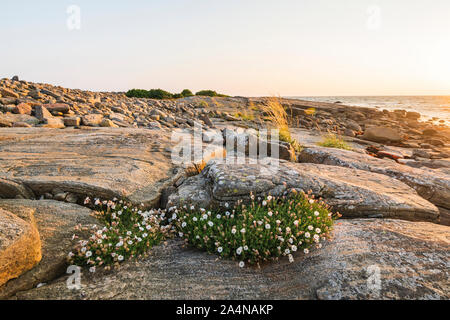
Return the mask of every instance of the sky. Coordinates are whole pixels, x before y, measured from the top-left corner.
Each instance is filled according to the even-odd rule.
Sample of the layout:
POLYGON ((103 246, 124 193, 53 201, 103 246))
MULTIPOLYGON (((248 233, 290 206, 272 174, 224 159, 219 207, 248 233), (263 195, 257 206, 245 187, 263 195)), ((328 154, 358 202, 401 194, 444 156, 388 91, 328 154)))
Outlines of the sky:
POLYGON ((170 0, 90 1, 74 0, 8 1, 2 0, 0 8, 0 78, 17 75, 25 80, 96 91, 125 91, 131 88, 160 88, 173 92, 188 88, 194 91, 210 89, 231 95, 256 96, 278 95, 285 96, 392 95, 450 95, 450 1, 446 0, 224 0, 170 0))

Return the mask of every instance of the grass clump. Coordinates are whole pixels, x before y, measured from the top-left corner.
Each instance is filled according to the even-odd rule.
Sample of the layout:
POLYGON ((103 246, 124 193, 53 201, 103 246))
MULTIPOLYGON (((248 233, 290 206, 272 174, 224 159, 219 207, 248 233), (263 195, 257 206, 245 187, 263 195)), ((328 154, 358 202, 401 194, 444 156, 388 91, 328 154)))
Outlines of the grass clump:
POLYGON ((299 142, 292 138, 289 127, 288 115, 287 115, 286 111, 279 98, 273 97, 266 100, 262 107, 263 111, 266 115, 265 119, 271 122, 279 131, 279 140, 290 143, 297 152, 301 152, 302 148, 299 142))
POLYGON ((217 97, 227 97, 227 95, 222 94, 215 92, 217 91, 209 90, 203 90, 196 92, 196 94, 194 95, 200 96, 217 97))
POLYGON ((84 203, 96 210, 95 215, 104 225, 104 227, 93 226, 92 231, 92 236, 87 240, 79 240, 74 250, 69 253, 69 259, 71 263, 80 266, 87 266, 91 272, 95 272, 97 266, 105 266, 108 270, 112 265, 116 266, 123 261, 145 254, 150 248, 164 240, 170 235, 172 226, 163 226, 160 224, 165 215, 164 211, 158 210, 143 211, 123 201, 101 201, 95 198, 93 203, 88 197, 84 203))
POLYGON ((217 255, 221 258, 226 258, 239 261, 239 266, 243 267, 246 263, 252 265, 286 256, 293 262, 293 253, 300 250, 307 254, 311 246, 321 247, 321 241, 329 238, 334 220, 340 216, 338 213, 333 215, 322 201, 316 201, 311 195, 293 190, 288 194, 278 198, 268 196, 263 200, 256 200, 251 195, 252 201, 248 205, 238 202, 235 207, 216 212, 206 211, 205 209, 185 206, 179 211, 174 206, 169 210, 180 236, 184 238, 187 243, 195 247, 217 255))
POLYGON ((352 150, 352 149, 348 143, 341 137, 330 133, 323 138, 323 141, 319 142, 318 145, 324 147, 335 148, 347 150, 352 150))

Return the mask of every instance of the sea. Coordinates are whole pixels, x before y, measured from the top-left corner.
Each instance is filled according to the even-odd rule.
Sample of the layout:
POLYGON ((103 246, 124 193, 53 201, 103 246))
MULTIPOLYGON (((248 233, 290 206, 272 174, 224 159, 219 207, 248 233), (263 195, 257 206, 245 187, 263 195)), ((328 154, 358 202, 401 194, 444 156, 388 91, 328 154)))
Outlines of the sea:
POLYGON ((286 97, 297 99, 319 102, 325 102, 332 103, 339 102, 344 105, 367 107, 373 107, 381 110, 385 109, 390 110, 400 109, 419 112, 422 116, 422 120, 427 120, 432 119, 439 124, 439 120, 444 120, 446 125, 450 125, 450 96, 326 96, 314 97, 296 96, 294 97, 286 97))

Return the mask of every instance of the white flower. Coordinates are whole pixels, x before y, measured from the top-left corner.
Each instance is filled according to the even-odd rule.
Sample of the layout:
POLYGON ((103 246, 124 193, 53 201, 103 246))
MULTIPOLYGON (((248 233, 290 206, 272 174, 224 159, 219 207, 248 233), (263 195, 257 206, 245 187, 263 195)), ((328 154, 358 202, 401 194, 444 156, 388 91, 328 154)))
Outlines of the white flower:
POLYGON ((189 208, 192 210, 196 209, 195 208, 193 205, 189 208))
POLYGON ((262 201, 262 205, 265 206, 267 205, 267 201, 263 200, 265 201, 262 201))
POLYGON ((200 239, 200 236, 198 235, 197 234, 196 239, 200 239))
POLYGON ((267 198, 267 201, 271 201, 272 200, 272 196, 269 195, 267 198))
POLYGON ((127 231, 127 235, 129 236, 133 233, 131 231, 127 231))
POLYGON ((309 225, 308 228, 308 230, 312 231, 314 228, 312 225, 309 225))
POLYGON ((145 238, 149 235, 147 233, 143 233, 142 237, 143 236, 145 238))
POLYGON ((114 253, 111 253, 111 256, 114 257, 116 256, 116 253, 112 252, 114 253))
POLYGON ((73 252, 69 252, 68 256, 71 257, 75 256, 74 255, 74 253, 73 252))
POLYGON ((242 252, 242 249, 244 248, 240 247, 236 250, 236 252, 239 256, 242 252))
POLYGON ((230 214, 229 210, 228 212, 227 210, 225 213, 226 216, 229 216, 230 214))
POLYGON ((147 225, 146 228, 148 230, 152 229, 151 228, 151 225, 147 225))
POLYGON ((310 238, 310 233, 308 232, 306 232, 305 235, 306 238, 310 238))
POLYGON ((205 220, 209 217, 207 216, 209 215, 205 214, 201 217, 205 220))
POLYGON ((230 206, 228 205, 230 204, 226 203, 223 205, 227 208, 230 206))
POLYGON ((204 208, 200 208, 200 212, 203 213, 206 211, 204 208))
POLYGON ((127 244, 128 243, 130 245, 133 243, 132 240, 128 240, 127 244))
POLYGON ((120 247, 123 246, 123 241, 119 241, 116 245, 116 247, 120 247))
POLYGON ((313 204, 314 202, 313 198, 312 200, 311 198, 309 201, 310 204, 313 204))
POLYGON ((100 202, 97 198, 94 203, 96 205, 100 204, 100 202))
POLYGON ((192 221, 193 220, 195 222, 199 221, 198 220, 197 217, 193 217, 192 221))
POLYGON ((269 211, 268 214, 270 217, 274 214, 273 213, 272 211, 269 211))
POLYGON ((245 265, 246 264, 242 261, 240 262, 239 263, 239 267, 243 268, 245 265))
POLYGON ((290 227, 286 227, 286 233, 290 233, 291 231, 290 227))
POLYGON ((242 248, 246 251, 248 250, 248 246, 246 245, 242 248))
POLYGON ((318 235, 319 234, 321 233, 321 229, 320 228, 316 228, 315 231, 318 235))
POLYGON ((298 226, 298 220, 295 220, 294 223, 295 226, 298 226))
POLYGON ((219 219, 221 219, 221 215, 219 214, 217 214, 216 218, 219 219))
POLYGON ((291 248, 292 251, 295 252, 296 252, 298 248, 296 247, 298 246, 293 245, 291 248))
POLYGON ((220 253, 224 250, 223 249, 222 247, 218 247, 217 251, 220 253))
POLYGON ((277 225, 281 224, 281 221, 280 220, 276 220, 277 225))
POLYGON ((322 244, 319 243, 318 246, 318 248, 322 248, 322 244))
POLYGON ((320 238, 319 240, 319 234, 318 236, 317 234, 313 236, 313 238, 315 242, 319 242, 320 238))
POLYGON ((181 224, 182 228, 186 227, 187 223, 185 222, 184 222, 181 224))
POLYGON ((291 238, 287 241, 290 241, 288 242, 292 244, 294 240, 292 239, 294 238, 291 238))
POLYGON ((211 227, 215 224, 211 221, 208 221, 208 225, 211 227))
POLYGON ((89 270, 91 273, 95 273, 96 270, 95 266, 93 266, 89 268, 89 270))
POLYGON ((120 261, 124 260, 124 258, 121 254, 120 256, 119 254, 118 259, 120 261))
POLYGON ((177 218, 177 214, 175 212, 172 216, 172 220, 175 220, 177 218))
POLYGON ((183 237, 184 234, 181 232, 179 232, 179 236, 182 237, 183 237))
POLYGON ((289 262, 292 263, 294 262, 294 259, 292 255, 290 254, 288 255, 289 259, 289 262))
POLYGON ((309 253, 309 250, 308 249, 304 249, 304 253, 307 254, 309 253))
POLYGON ((102 242, 101 238, 100 240, 99 238, 97 241, 98 244, 101 244, 102 242))
POLYGON ((87 251, 86 253, 86 257, 91 257, 92 256, 92 252, 91 251, 87 251))
POLYGON ((271 228, 270 224, 266 224, 265 227, 266 229, 270 229, 271 228))
POLYGON ((239 231, 244 234, 245 234, 246 231, 245 228, 243 228, 239 231))
POLYGON ((87 247, 82 247, 80 251, 83 253, 85 253, 87 249, 85 248, 87 247))
POLYGON ((231 231, 233 235, 234 234, 236 233, 236 229, 233 228, 231 231))
POLYGON ((315 211, 314 214, 315 216, 319 216, 320 213, 317 211, 315 211))
POLYGON ((285 250, 285 254, 290 254, 290 250, 288 248, 286 249, 285 250))

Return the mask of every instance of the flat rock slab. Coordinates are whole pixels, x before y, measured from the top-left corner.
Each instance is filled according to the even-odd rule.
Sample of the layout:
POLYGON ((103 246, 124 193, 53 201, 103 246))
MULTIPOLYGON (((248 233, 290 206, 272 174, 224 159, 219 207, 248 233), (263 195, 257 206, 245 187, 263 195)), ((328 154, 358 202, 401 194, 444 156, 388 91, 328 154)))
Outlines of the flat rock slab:
MULTIPOLYGON (((162 189, 176 179, 180 172, 171 160, 171 152, 172 144, 170 131, 126 128, 92 128, 88 130, 72 129, 59 130, 40 128, 11 128, 0 130, 0 198, 10 198, 14 196, 30 198, 30 190, 36 198, 55 189, 76 194, 80 199, 86 196, 110 199, 124 197, 137 204, 143 203, 148 206, 157 206, 159 201, 162 189)), ((202 157, 213 156, 214 150, 202 157)))
POLYGON ((9 280, 16 278, 36 265, 41 260, 41 244, 38 232, 34 225, 5 210, 0 208, 0 287, 9 280))
POLYGON ((67 289, 64 277, 53 283, 39 288, 17 294, 16 299, 450 299, 450 289, 448 285, 450 249, 450 227, 421 222, 415 223, 400 220, 356 219, 339 221, 335 227, 333 241, 325 243, 322 249, 313 249, 309 255, 298 253, 294 256, 295 262, 290 264, 286 259, 264 265, 261 269, 251 268, 239 268, 236 262, 225 260, 217 261, 215 256, 196 250, 182 247, 182 241, 174 240, 154 248, 145 260, 125 263, 119 270, 92 275, 84 270, 81 281, 82 287, 81 291, 67 289))
POLYGON ((307 192, 311 190, 316 197, 321 197, 337 211, 347 218, 363 217, 398 218, 407 220, 436 222, 439 218, 439 211, 434 205, 419 196, 414 189, 399 181, 388 176, 355 169, 315 164, 281 162, 278 171, 274 172, 269 171, 274 168, 264 164, 227 164, 216 161, 210 161, 200 175, 189 178, 173 193, 169 197, 168 207, 175 205, 192 204, 205 208, 210 207, 222 207, 227 203, 232 203, 242 199, 249 199, 250 192, 257 196, 272 194, 279 197, 287 190, 293 188, 307 192))
POLYGON ((368 155, 345 150, 320 147, 305 148, 299 155, 299 161, 302 162, 331 165, 351 168, 383 174, 392 177, 401 181, 415 189, 420 196, 438 206, 450 209, 450 176, 440 171, 420 169, 402 165, 390 160, 379 159, 368 155))
MULTIPOLYGON (((57 277, 66 272, 67 263, 66 258, 74 244, 71 238, 75 232, 75 228, 79 223, 83 226, 91 226, 95 224, 99 224, 98 220, 91 216, 91 210, 78 205, 50 200, 7 199, 9 200, 0 200, 0 210, 6 210, 15 214, 15 216, 31 221, 35 226, 39 232, 38 239, 42 245, 42 260, 30 270, 24 273, 20 277, 11 280, 2 286, 0 286, 0 299, 7 297, 19 291, 31 289, 40 283, 44 283, 57 277)), ((79 236, 89 237, 89 232, 78 232, 79 236)), ((27 245, 32 245, 31 240, 27 245)), ((18 250, 16 254, 21 253, 18 250)))

